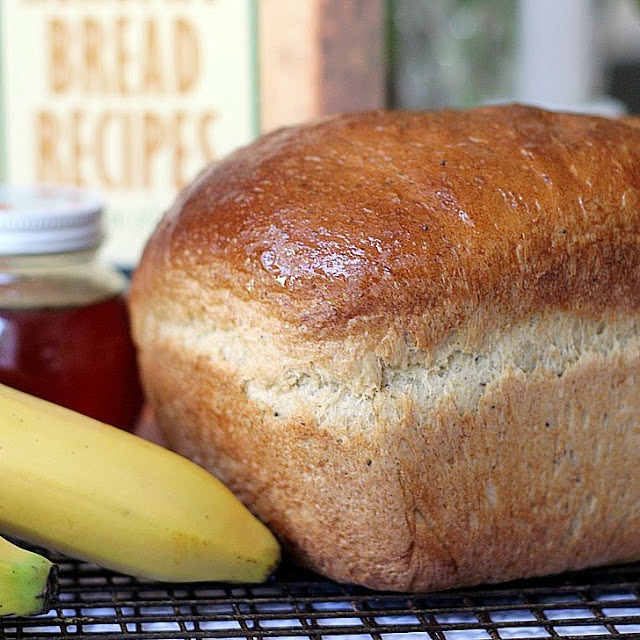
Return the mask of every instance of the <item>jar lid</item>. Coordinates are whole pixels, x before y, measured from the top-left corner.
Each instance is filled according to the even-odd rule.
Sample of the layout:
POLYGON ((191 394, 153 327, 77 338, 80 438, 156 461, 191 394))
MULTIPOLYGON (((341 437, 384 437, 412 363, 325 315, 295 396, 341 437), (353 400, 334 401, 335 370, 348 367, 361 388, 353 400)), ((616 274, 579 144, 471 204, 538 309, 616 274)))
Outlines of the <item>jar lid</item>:
POLYGON ((98 247, 103 238, 102 221, 103 201, 95 195, 75 187, 40 185, 20 187, 0 184, 0 255, 30 255, 68 252, 98 247))

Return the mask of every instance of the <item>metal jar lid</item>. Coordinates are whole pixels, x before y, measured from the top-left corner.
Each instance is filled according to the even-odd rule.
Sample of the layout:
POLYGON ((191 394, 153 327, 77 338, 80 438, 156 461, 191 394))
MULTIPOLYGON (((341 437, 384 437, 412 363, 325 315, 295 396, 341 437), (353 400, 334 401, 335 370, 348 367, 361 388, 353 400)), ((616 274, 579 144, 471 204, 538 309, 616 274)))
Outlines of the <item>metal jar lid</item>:
POLYGON ((103 238, 102 215, 104 204, 102 200, 94 194, 72 186, 51 186, 47 185, 23 186, 0 185, 0 255, 31 255, 68 252, 94 248, 100 244, 103 238))

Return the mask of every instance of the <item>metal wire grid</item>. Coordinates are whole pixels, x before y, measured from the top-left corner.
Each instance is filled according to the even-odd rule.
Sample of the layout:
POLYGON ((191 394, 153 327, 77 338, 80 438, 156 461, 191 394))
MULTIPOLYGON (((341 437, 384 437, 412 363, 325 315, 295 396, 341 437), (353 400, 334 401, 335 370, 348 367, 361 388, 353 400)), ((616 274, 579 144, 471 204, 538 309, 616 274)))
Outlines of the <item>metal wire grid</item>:
POLYGON ((60 562, 61 592, 57 604, 48 614, 32 618, 0 618, 0 634, 6 638, 91 638, 98 640, 113 638, 143 639, 232 638, 292 640, 298 638, 338 640, 463 640, 541 638, 592 638, 640 638, 640 565, 630 565, 514 584, 434 594, 407 594, 379 593, 327 581, 312 575, 286 570, 268 584, 255 586, 210 584, 168 585, 141 581, 104 571, 95 566, 64 559, 60 562))

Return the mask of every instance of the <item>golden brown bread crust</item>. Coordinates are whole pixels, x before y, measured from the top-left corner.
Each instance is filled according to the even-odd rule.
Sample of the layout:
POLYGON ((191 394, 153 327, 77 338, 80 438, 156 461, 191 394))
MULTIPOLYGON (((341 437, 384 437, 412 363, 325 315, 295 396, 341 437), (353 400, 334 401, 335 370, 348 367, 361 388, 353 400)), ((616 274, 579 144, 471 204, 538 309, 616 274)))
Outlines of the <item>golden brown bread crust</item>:
POLYGON ((145 388, 170 445, 216 472, 277 533, 297 559, 330 576, 379 588, 432 589, 552 572, 640 556, 640 478, 634 461, 640 453, 640 342, 637 317, 640 300, 640 130, 624 122, 548 112, 516 105, 461 112, 353 114, 273 133, 206 170, 179 197, 150 240, 132 282, 131 311, 145 388))
POLYGON ((617 122, 583 116, 557 114, 516 106, 508 108, 486 108, 464 113, 374 113, 344 116, 304 127, 286 129, 267 136, 206 170, 183 194, 158 229, 143 261, 162 275, 168 258, 173 269, 189 271, 206 265, 208 279, 200 286, 228 288, 240 296, 261 300, 285 320, 328 337, 341 337, 351 320, 374 327, 391 313, 419 319, 413 332, 428 343, 440 340, 454 325, 464 323, 472 291, 474 307, 488 299, 525 308, 572 298, 578 285, 594 304, 606 306, 612 300, 627 300, 637 306, 640 294, 637 280, 613 279, 627 293, 623 297, 609 288, 609 270, 624 261, 618 252, 637 250, 636 212, 640 205, 640 132, 617 122), (590 233, 615 234, 614 256, 593 252, 590 233), (571 277, 576 263, 581 263, 579 281, 571 277), (423 327, 422 316, 428 310, 431 326, 423 327), (530 272, 535 272, 536 286, 530 287, 530 272))

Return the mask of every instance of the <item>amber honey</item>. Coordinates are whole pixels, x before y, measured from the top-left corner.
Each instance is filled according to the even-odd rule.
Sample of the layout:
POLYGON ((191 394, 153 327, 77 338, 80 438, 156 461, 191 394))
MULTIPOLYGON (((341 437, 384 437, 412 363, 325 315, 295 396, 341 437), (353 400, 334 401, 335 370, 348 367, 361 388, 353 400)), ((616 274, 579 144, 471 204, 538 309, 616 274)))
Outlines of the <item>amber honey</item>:
POLYGON ((119 427, 130 430, 134 427, 141 408, 142 396, 136 368, 135 352, 130 336, 126 304, 123 296, 114 296, 89 306, 50 308, 0 309, 0 382, 119 427))

